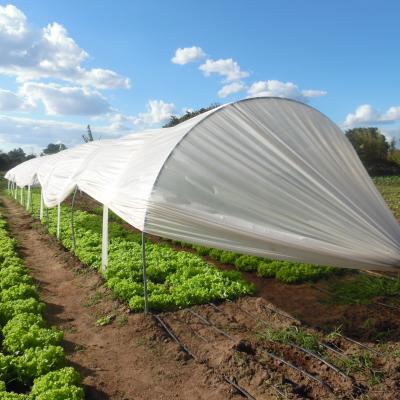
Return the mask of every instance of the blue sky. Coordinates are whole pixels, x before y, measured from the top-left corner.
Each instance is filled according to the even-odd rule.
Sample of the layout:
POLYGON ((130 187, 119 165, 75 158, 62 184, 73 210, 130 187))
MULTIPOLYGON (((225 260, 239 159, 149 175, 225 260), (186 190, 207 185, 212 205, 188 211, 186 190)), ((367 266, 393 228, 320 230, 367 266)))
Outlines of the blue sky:
POLYGON ((399 46, 400 30, 400 1, 249 1, 245 2, 233 1, 160 1, 16 1, 10 4, 0 2, 0 148, 7 150, 20 145, 28 152, 38 151, 49 143, 61 141, 71 146, 82 142, 81 135, 89 123, 96 137, 116 137, 135 131, 160 126, 172 114, 178 114, 216 102, 223 103, 250 96, 273 95, 296 98, 318 108, 345 129, 352 126, 379 126, 387 136, 400 138, 399 46))

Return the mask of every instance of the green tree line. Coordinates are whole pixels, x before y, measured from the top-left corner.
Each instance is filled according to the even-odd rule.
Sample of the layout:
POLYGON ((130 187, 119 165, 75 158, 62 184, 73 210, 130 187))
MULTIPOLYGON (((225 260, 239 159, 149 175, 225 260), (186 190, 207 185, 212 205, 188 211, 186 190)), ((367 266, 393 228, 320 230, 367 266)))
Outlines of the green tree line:
POLYGON ((395 140, 393 139, 389 141, 379 130, 377 127, 366 127, 364 128, 355 128, 347 130, 345 134, 354 148, 363 164, 371 176, 400 175, 400 150, 395 148, 395 140))

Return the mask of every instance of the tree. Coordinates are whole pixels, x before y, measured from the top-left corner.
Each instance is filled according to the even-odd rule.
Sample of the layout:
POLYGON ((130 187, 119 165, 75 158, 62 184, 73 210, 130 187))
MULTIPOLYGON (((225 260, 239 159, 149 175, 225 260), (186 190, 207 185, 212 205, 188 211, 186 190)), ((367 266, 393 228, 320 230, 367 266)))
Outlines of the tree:
POLYGON ((387 160, 390 144, 386 140, 385 136, 380 133, 377 127, 370 127, 368 128, 354 128, 346 131, 346 135, 352 144, 363 163, 367 165, 387 160))
POLYGON ((21 163, 30 159, 35 158, 35 154, 26 155, 23 149, 22 148, 18 148, 12 150, 7 153, 4 152, 0 150, 0 170, 2 171, 6 171, 12 168, 21 163))
POLYGON ((90 125, 87 125, 87 135, 83 134, 82 137, 85 143, 91 142, 94 141, 94 140, 91 129, 90 125))
POLYGON ((193 111, 188 111, 183 115, 179 117, 173 115, 171 116, 169 121, 162 127, 166 128, 175 126, 187 120, 192 118, 205 112, 213 109, 219 106, 219 104, 215 103, 214 103, 209 106, 205 108, 201 108, 197 110, 193 111))
POLYGON ((387 175, 398 174, 400 171, 399 165, 390 159, 390 155, 395 151, 395 141, 388 142, 385 136, 381 134, 378 128, 374 127, 368 127, 366 128, 354 128, 346 131, 346 135, 356 151, 360 159, 368 171, 372 175, 387 175))
POLYGON ((49 143, 45 149, 43 149, 42 155, 49 155, 54 154, 66 149, 67 148, 64 144, 60 143, 60 144, 49 143))

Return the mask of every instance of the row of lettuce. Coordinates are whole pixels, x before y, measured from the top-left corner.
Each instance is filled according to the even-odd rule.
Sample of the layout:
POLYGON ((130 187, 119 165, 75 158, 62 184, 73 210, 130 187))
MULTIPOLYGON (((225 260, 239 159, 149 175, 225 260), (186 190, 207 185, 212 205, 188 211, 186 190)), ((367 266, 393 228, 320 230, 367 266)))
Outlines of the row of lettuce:
MULTIPOLYGON (((254 293, 254 286, 243 279, 239 271, 222 271, 203 260, 200 256, 183 251, 176 251, 167 243, 156 243, 146 240, 146 253, 148 284, 147 283, 149 306, 152 311, 184 308, 195 304, 199 304, 226 299, 232 299, 254 293)), ((119 223, 112 221, 109 225, 109 244, 108 267, 103 274, 107 285, 116 297, 129 304, 130 310, 139 311, 144 309, 143 267, 141 249, 141 235, 128 230, 119 223)), ((84 264, 99 271, 101 270, 102 216, 79 210, 74 210, 75 240, 76 244, 75 254, 84 264)), ((65 248, 73 250, 71 222, 71 208, 63 203, 61 210, 60 240, 65 248)), ((53 208, 44 213, 43 223, 48 226, 50 234, 57 235, 57 208, 53 208)), ((32 192, 31 212, 35 218, 39 218, 40 200, 40 193, 32 192)))
MULTIPOLYGON (((200 257, 208 257, 212 260, 235 267, 237 271, 256 273, 258 277, 273 278, 288 284, 312 281, 328 277, 332 275, 340 275, 348 272, 343 269, 325 266, 321 266, 303 263, 296 263, 288 261, 267 259, 223 250, 214 248, 206 247, 196 244, 191 244, 183 241, 169 240, 164 239, 164 243, 172 244, 183 250, 197 253, 200 257)), ((102 207, 93 207, 91 212, 98 215, 102 215, 102 207)), ((110 218, 116 222, 122 222, 121 218, 110 212, 110 218)))
POLYGON ((286 283, 296 283, 308 281, 314 281, 321 278, 325 278, 331 275, 343 274, 345 270, 337 268, 325 266, 320 266, 302 263, 297 263, 281 260, 273 260, 216 249, 179 241, 171 241, 173 244, 178 245, 184 249, 192 249, 202 256, 207 256, 214 260, 224 264, 230 264, 236 267, 237 270, 245 272, 255 272, 258 276, 266 278, 273 278, 286 283))
MULTIPOLYGON (((191 251, 179 251, 172 249, 171 242, 162 240, 157 243, 146 240, 149 306, 152 311, 182 308, 197 304, 202 304, 212 301, 237 298, 254 292, 254 286, 242 279, 241 271, 253 271, 264 277, 274 277, 287 283, 312 280, 343 272, 335 268, 292 263, 285 261, 276 261, 178 242, 173 242, 188 250, 189 245, 191 251), (239 271, 222 271, 204 260, 205 255, 222 263, 234 265, 239 271)), ((141 235, 126 229, 118 218, 113 218, 109 225, 109 263, 105 273, 106 283, 116 297, 127 303, 132 310, 139 311, 144 309, 141 243, 141 235)), ((75 239, 76 243, 75 254, 85 264, 96 270, 101 270, 102 217, 97 213, 90 213, 77 209, 74 213, 75 239)), ((60 239, 65 248, 72 250, 71 209, 64 203, 61 208, 61 224, 60 239)), ((48 209, 43 220, 52 235, 57 235, 57 208, 48 209)), ((30 212, 39 219, 40 197, 39 191, 33 191, 30 212)))
POLYGON ((32 280, 17 253, 15 248, 16 244, 15 240, 9 237, 4 219, 0 215, 0 315, 1 339, 0 366, 0 400, 80 400, 84 398, 83 389, 79 386, 80 378, 77 372, 71 367, 66 367, 64 351, 60 344, 63 339, 63 331, 48 327, 43 317, 45 305, 39 301, 37 290, 32 280))

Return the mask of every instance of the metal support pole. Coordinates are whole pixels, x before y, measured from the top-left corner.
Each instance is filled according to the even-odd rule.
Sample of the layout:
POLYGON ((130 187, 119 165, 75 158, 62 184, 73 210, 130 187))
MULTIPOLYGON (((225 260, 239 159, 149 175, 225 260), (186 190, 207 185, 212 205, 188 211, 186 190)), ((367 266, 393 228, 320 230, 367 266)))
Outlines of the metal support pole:
POLYGON ((20 202, 23 207, 24 205, 24 187, 21 187, 21 191, 20 202))
POLYGON ((73 251, 75 254, 76 246, 75 232, 74 219, 74 208, 77 190, 77 187, 75 187, 71 207, 71 225, 72 237, 73 251))
POLYGON ((10 180, 7 180, 7 192, 10 193, 10 180))
POLYGON ((102 261, 101 268, 102 272, 105 272, 107 268, 108 264, 108 207, 105 205, 103 205, 103 213, 102 234, 102 261))
POLYGON ((44 210, 43 194, 42 190, 41 188, 40 199, 40 221, 43 221, 43 208, 44 210))
POLYGON ((15 190, 14 197, 16 201, 18 197, 18 187, 15 182, 15 190))
POLYGON ((61 215, 61 203, 58 204, 57 213, 57 239, 61 238, 60 237, 60 231, 61 215))
POLYGON ((28 192, 27 197, 26 210, 29 211, 31 203, 31 187, 32 186, 28 185, 28 192))
POLYGON ((142 250, 143 270, 143 274, 144 294, 144 311, 146 315, 148 312, 148 300, 147 285, 147 281, 146 262, 145 241, 145 235, 143 230, 142 233, 142 250))
POLYGON ((46 208, 46 224, 47 230, 49 233, 49 210, 47 206, 46 208))

